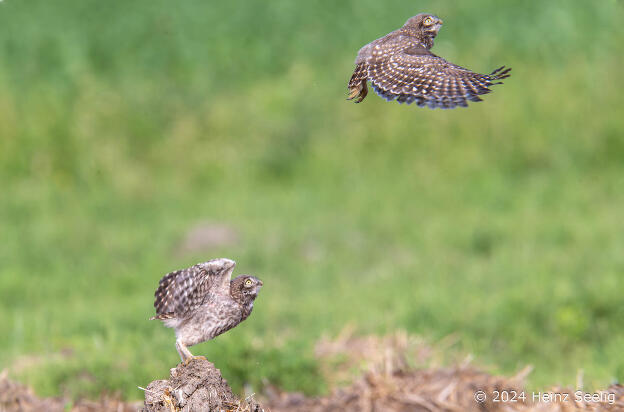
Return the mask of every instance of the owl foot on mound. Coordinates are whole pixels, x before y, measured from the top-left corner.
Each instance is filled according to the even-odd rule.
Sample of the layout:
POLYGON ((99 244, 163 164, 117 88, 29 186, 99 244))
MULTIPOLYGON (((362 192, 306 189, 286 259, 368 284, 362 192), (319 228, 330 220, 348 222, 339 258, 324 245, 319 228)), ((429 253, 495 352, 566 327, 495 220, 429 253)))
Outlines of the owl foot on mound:
POLYGON ((200 356, 191 355, 193 356, 188 357, 182 361, 182 363, 184 366, 188 366, 192 361, 196 359, 201 360, 206 360, 207 362, 207 358, 204 356, 198 355, 200 356))

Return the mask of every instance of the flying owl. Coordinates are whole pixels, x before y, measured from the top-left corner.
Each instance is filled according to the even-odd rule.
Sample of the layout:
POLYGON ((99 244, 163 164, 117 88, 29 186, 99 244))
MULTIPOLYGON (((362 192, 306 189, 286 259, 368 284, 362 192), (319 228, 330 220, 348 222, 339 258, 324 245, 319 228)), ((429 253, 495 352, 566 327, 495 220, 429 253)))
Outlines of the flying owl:
POLYGON ((500 67, 488 75, 476 73, 447 61, 429 51, 433 46, 433 40, 444 22, 436 16, 428 14, 419 14, 407 20, 403 27, 386 35, 361 48, 355 61, 356 67, 348 85, 349 91, 349 100, 357 98, 356 103, 361 102, 368 94, 367 83, 368 79, 377 94, 389 101, 396 100, 400 103, 415 103, 421 107, 427 106, 431 108, 454 108, 458 106, 467 107, 467 101, 481 101, 480 95, 491 92, 490 86, 502 83, 499 80, 509 77, 510 68, 500 67))
POLYGON ((162 278, 156 291, 154 305, 157 314, 149 320, 162 319, 166 327, 174 328, 176 335, 176 348, 183 362, 187 363, 194 357, 187 347, 212 339, 236 326, 243 321, 251 314, 254 301, 257 297, 263 282, 252 275, 240 275, 230 280, 236 262, 222 257, 169 273, 162 278))

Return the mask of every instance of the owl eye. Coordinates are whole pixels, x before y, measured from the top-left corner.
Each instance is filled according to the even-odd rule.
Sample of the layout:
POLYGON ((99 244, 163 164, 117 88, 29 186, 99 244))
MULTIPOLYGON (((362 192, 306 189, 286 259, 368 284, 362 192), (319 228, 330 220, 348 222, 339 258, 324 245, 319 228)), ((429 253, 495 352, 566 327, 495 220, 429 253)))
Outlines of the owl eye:
POLYGON ((252 281, 251 279, 247 279, 244 284, 246 287, 247 285, 247 287, 252 285, 252 281))
POLYGON ((425 26, 426 25, 431 25, 433 23, 433 19, 430 17, 426 17, 423 22, 425 26))

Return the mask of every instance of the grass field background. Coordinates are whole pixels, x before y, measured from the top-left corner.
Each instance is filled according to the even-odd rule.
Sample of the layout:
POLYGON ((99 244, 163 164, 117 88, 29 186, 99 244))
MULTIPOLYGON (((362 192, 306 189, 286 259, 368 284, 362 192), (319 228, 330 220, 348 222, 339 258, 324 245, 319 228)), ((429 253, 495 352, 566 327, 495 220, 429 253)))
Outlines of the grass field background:
POLYGON ((313 356, 314 343, 324 334, 334 335, 350 324, 360 333, 382 334, 401 328, 435 342, 453 333, 458 339, 448 355, 472 353, 489 372, 510 373, 529 363, 536 367, 529 384, 536 387, 573 383, 582 368, 587 386, 600 387, 624 378, 624 141, 623 100, 624 6, 620 1, 551 0, 502 3, 495 1, 337 1, 248 0, 244 2, 137 0, 130 1, 4 0, 0 5, 0 365, 44 395, 97 396, 101 391, 118 392, 132 400, 143 396, 136 386, 164 376, 178 360, 172 331, 150 321, 154 290, 163 273, 215 257, 230 257, 238 262, 237 272, 257 274, 265 283, 249 321, 215 340, 191 349, 213 361, 238 391, 246 381, 259 391, 266 380, 286 389, 317 393, 326 389, 313 356), (403 24, 407 18, 422 11, 434 12, 445 21, 433 51, 456 63, 484 73, 504 64, 513 67, 512 76, 483 102, 450 112, 387 103, 373 94, 358 106, 344 100, 357 48, 403 24), (226 225, 239 234, 238 243, 185 254, 176 251, 186 232, 205 220, 226 225))

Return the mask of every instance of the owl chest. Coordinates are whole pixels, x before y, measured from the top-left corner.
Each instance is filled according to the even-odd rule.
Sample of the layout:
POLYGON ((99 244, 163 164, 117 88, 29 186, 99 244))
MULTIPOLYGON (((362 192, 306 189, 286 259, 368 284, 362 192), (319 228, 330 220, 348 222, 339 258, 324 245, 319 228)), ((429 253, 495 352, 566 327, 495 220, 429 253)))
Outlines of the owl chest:
POLYGON ((204 315, 203 323, 202 327, 206 330, 209 339, 217 336, 234 327, 242 321, 243 313, 241 306, 230 299, 212 302, 205 307, 203 311, 204 315))
POLYGON ((188 318, 181 323, 176 329, 176 334, 186 345, 194 345, 201 342, 212 339, 234 327, 242 321, 243 317, 243 312, 242 307, 232 300, 226 298, 224 299, 213 299, 203 304, 188 318))

